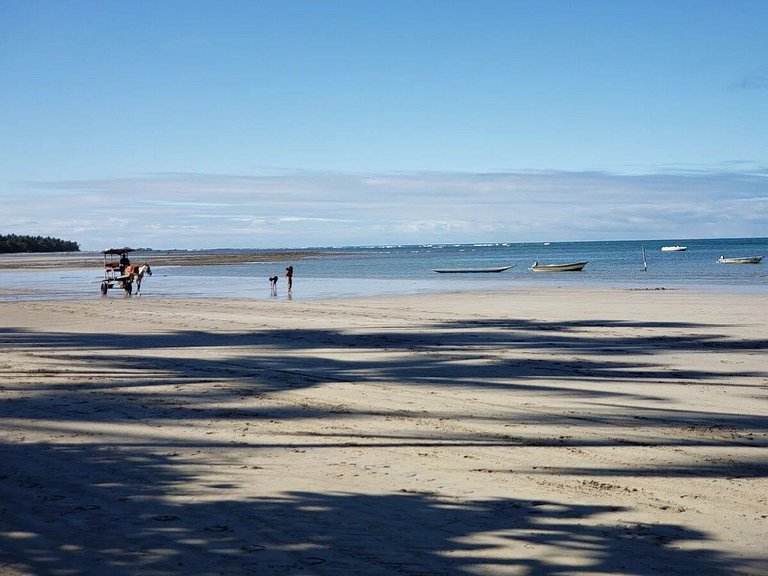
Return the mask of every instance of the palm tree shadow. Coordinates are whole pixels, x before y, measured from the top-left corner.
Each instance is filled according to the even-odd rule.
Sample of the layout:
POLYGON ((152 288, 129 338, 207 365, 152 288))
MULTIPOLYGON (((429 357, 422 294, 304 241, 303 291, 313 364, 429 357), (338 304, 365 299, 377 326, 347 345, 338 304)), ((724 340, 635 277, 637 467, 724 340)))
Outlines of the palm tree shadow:
POLYGON ((257 483, 249 490, 227 484, 212 486, 209 498, 183 497, 185 485, 195 474, 171 453, 117 450, 107 445, 57 447, 34 445, 2 448, 5 465, 0 476, 0 494, 13 497, 14 505, 2 507, 3 530, 0 534, 0 560, 9 568, 40 575, 231 574, 449 574, 516 573, 549 575, 572 574, 615 574, 646 575, 668 573, 722 575, 738 573, 741 562, 713 549, 704 534, 673 523, 621 523, 622 507, 517 498, 455 500, 432 493, 401 490, 386 494, 289 492, 267 497, 257 483), (237 488, 240 497, 227 496, 237 488))
MULTIPOLYGON (((624 339, 573 337, 567 332, 584 326, 530 326, 526 335, 501 323, 491 326, 456 323, 432 333, 384 331, 360 335, 331 330, 266 331, 253 333, 178 332, 171 334, 74 334, 0 330, 0 345, 35 350, 38 359, 55 361, 66 350, 68 384, 47 385, 48 373, 25 374, 24 393, 3 402, 4 413, 19 434, 44 420, 62 444, 33 443, 20 439, 0 446, 0 564, 41 575, 130 574, 475 574, 479 573, 576 574, 733 574, 758 562, 717 551, 706 535, 679 524, 626 524, 621 519, 633 511, 607 505, 586 505, 553 500, 535 501, 521 497, 454 500, 439 494, 393 490, 382 494, 327 492, 279 492, 266 474, 262 485, 240 486, 234 478, 197 493, 201 469, 217 465, 215 441, 180 445, 151 435, 134 444, 64 439, 72 421, 98 430, 121 418, 168 426, 198 419, 323 418, 323 411, 311 413, 292 406, 277 413, 251 403, 246 409, 231 402, 240 398, 341 381, 374 382, 389 380, 415 386, 525 388, 531 392, 554 390, 537 384, 540 379, 570 382, 585 378, 650 384, 684 378, 703 382, 726 375, 699 369, 673 375, 655 364, 604 358, 627 353, 652 355, 662 343, 653 338, 624 339), (522 342, 534 350, 570 349, 593 358, 582 363, 525 360, 508 363, 494 360, 457 364, 436 353, 447 349, 476 351, 522 342), (344 356, 352 360, 323 357, 317 350, 353 350, 357 347, 407 353, 413 360, 344 356), (164 347, 190 352, 185 356, 162 357, 164 347), (219 357, 235 346, 242 349, 235 359, 224 361, 219 357), (197 348, 216 348, 213 358, 193 354, 197 348), (185 454, 196 447, 205 454, 193 460, 185 454), (173 393, 152 393, 170 386, 178 387, 173 393), (197 383, 205 384, 205 394, 196 392, 197 383)), ((673 340, 675 350, 699 350, 707 346, 721 346, 723 350, 765 350, 765 341, 738 341, 708 336, 673 340)), ((683 416, 702 425, 731 423, 765 428, 766 416, 695 413, 683 416)), ((406 446, 434 438, 366 438, 366 445, 406 446)), ((712 477, 733 473, 733 469, 690 467, 676 471, 679 476, 702 472, 712 477)), ((475 433, 454 440, 470 447, 491 441, 513 444, 513 439, 492 440, 475 433)), ((613 401, 627 393, 599 390, 582 393, 613 401)), ((662 425, 682 415, 666 411, 646 423, 662 425)), ((707 445, 733 446, 746 440, 715 437, 707 445)), ((763 476, 766 468, 760 462, 739 472, 763 476)), ((614 410, 617 425, 634 416, 614 410)), ((746 372, 729 371, 728 376, 754 376, 746 372)))

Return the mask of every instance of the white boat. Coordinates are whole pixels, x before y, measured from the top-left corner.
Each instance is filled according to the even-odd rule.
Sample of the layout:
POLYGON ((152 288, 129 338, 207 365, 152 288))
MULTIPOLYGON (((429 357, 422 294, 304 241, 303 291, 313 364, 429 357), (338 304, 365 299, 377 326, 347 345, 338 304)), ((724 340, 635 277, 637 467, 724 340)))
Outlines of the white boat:
POLYGON ((509 265, 507 266, 496 267, 476 268, 451 268, 433 269, 434 272, 441 273, 496 273, 504 271, 510 269, 515 265, 509 265))
POLYGON ((531 271, 538 272, 552 272, 575 271, 580 271, 589 263, 585 260, 584 262, 580 262, 561 264, 539 264, 538 262, 534 262, 530 269, 531 271))
POLYGON ((672 246, 665 246, 661 247, 661 251, 669 252, 680 251, 686 251, 688 247, 684 246, 681 246, 676 245, 672 246))
POLYGON ((763 258, 762 256, 744 257, 731 257, 727 258, 723 256, 719 256, 718 262, 722 264, 759 264, 763 258))

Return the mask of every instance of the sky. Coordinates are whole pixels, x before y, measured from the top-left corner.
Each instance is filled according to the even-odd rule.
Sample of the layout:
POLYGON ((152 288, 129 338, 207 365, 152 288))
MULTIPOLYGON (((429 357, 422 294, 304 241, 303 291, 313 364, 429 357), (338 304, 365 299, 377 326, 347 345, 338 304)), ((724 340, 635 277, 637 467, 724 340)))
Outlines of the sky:
POLYGON ((768 236, 768 2, 761 0, 368 0, 0 0, 0 234, 42 235, 77 241, 85 251, 125 245, 158 249, 277 248, 394 244, 702 238, 768 236))

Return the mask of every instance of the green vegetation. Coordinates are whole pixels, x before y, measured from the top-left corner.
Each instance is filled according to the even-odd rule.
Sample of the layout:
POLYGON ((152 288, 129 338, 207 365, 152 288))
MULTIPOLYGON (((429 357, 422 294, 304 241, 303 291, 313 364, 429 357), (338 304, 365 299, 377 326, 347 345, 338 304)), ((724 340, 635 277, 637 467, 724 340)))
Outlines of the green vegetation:
POLYGON ((13 234, 8 235, 0 235, 0 253, 19 253, 30 252, 34 253, 49 252, 78 252, 80 249, 78 243, 50 237, 17 235, 13 234))

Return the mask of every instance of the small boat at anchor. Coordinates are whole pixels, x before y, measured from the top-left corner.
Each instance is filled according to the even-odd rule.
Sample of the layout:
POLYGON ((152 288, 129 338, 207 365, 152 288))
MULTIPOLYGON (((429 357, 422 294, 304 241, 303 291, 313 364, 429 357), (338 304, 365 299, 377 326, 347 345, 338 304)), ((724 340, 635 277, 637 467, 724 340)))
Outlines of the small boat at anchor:
POLYGON ((763 256, 741 257, 728 257, 720 256, 717 263, 726 264, 759 264, 762 260, 763 256))
POLYGON ((685 251, 688 249, 687 246, 683 246, 675 245, 673 246, 665 246, 661 247, 661 251, 668 252, 685 251))
POLYGON ((504 271, 512 268, 515 264, 511 265, 496 267, 474 268, 449 268, 433 269, 434 272, 441 273, 496 273, 504 271))
POLYGON ((534 262, 530 269, 531 271, 538 272, 553 272, 576 271, 580 271, 589 263, 585 260, 584 262, 580 262, 561 264, 539 264, 538 262, 534 262))

